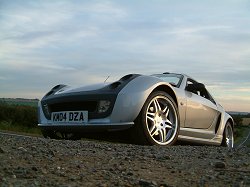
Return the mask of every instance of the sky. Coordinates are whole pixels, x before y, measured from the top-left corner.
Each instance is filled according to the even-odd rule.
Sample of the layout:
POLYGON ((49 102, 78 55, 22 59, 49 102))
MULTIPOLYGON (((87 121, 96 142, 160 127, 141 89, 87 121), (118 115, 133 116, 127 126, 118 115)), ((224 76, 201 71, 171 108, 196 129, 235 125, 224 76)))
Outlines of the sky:
POLYGON ((149 75, 154 73, 171 72, 184 73, 207 85, 208 91, 222 104, 226 110, 235 111, 250 112, 250 1, 246 0, 154 0, 109 0, 73 0, 69 1, 59 0, 0 0, 0 97, 11 97, 36 98, 40 99, 54 86, 61 83, 73 86, 87 85, 104 81, 110 75, 109 81, 114 81, 126 74, 137 73, 149 75))

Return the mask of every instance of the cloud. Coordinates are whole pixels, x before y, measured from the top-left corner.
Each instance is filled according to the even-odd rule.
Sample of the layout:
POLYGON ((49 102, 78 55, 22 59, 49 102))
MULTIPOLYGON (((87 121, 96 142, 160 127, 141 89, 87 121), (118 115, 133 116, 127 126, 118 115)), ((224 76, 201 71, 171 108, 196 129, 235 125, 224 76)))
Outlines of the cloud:
POLYGON ((236 111, 245 112, 249 112, 249 103, 250 101, 248 100, 244 100, 243 98, 243 100, 239 98, 240 99, 230 99, 232 100, 219 99, 220 104, 222 104, 222 105, 226 111, 236 111))
POLYGON ((59 64, 55 64, 51 63, 48 64, 44 63, 28 62, 24 62, 20 61, 17 63, 18 62, 13 62, 9 61, 8 64, 8 65, 11 69, 15 69, 17 71, 28 71, 33 70, 37 71, 38 70, 43 72, 46 71, 50 71, 54 72, 59 71, 76 71, 76 68, 73 67, 69 65, 67 66, 63 66, 59 64))
POLYGON ((0 77, 0 81, 5 80, 7 80, 7 77, 1 76, 0 77))
POLYGON ((102 16, 105 15, 110 16, 108 17, 122 18, 126 17, 128 15, 126 11, 121 7, 120 7, 109 1, 99 1, 98 3, 92 4, 88 7, 85 9, 84 7, 84 10, 86 10, 92 13, 102 15, 102 16))
POLYGON ((1 90, 5 89, 0 94, 15 93, 21 94, 21 90, 28 90, 40 95, 56 83, 65 83, 71 85, 89 84, 105 80, 107 76, 111 76, 111 80, 115 80, 128 73, 150 74, 168 71, 181 72, 188 74, 207 85, 218 98, 242 97, 246 100, 249 89, 250 69, 249 63, 250 55, 250 15, 248 10, 249 4, 245 1, 220 1, 216 2, 184 1, 161 1, 154 3, 147 1, 63 1, 48 1, 44 0, 32 1, 6 1, 1 1, 0 12, 0 60, 1 90), (22 81, 22 87, 18 82, 22 81))
POLYGON ((77 68, 62 66, 58 65, 44 64, 36 64, 29 66, 31 67, 33 66, 35 68, 40 68, 48 70, 63 71, 75 71, 76 69, 77 68))
POLYGON ((231 26, 221 25, 205 25, 203 26, 197 26, 187 27, 179 28, 168 31, 164 31, 163 34, 171 34, 179 36, 194 34, 200 34, 208 31, 221 30, 219 31, 224 30, 230 29, 232 28, 231 26))

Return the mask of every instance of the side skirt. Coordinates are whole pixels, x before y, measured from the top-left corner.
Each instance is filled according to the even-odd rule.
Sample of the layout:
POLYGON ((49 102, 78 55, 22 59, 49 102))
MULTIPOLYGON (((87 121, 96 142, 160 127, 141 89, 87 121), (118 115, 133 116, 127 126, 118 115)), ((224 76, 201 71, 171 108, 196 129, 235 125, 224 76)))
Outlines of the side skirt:
POLYGON ((215 135, 213 131, 206 130, 202 129, 184 128, 180 128, 180 132, 178 138, 178 140, 186 141, 190 142, 206 144, 211 145, 220 145, 222 140, 222 136, 215 135))

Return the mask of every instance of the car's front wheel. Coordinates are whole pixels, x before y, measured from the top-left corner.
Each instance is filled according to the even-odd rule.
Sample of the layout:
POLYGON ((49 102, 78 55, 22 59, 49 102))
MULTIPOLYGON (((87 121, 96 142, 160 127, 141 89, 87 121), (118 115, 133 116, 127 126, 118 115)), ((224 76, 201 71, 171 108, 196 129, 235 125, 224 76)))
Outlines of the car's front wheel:
POLYGON ((227 122, 225 126, 223 135, 222 146, 224 146, 230 148, 230 149, 233 148, 234 144, 234 137, 233 128, 230 122, 227 122))
POLYGON ((160 91, 156 91, 151 94, 146 101, 140 113, 135 122, 136 130, 138 135, 137 137, 143 144, 160 145, 172 145, 176 142, 178 135, 180 126, 179 125, 179 118, 178 111, 176 105, 171 96, 164 92, 160 91))

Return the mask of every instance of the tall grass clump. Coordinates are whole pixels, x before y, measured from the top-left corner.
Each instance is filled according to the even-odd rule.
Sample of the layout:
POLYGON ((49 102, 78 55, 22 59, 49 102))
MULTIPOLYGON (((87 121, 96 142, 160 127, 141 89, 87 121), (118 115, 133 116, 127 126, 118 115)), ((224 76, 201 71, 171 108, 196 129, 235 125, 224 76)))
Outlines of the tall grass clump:
POLYGON ((16 129, 18 131, 28 131, 32 129, 37 128, 37 120, 38 122, 37 115, 37 107, 30 106, 14 105, 10 105, 4 102, 0 102, 0 128, 4 130, 14 130, 16 129))

